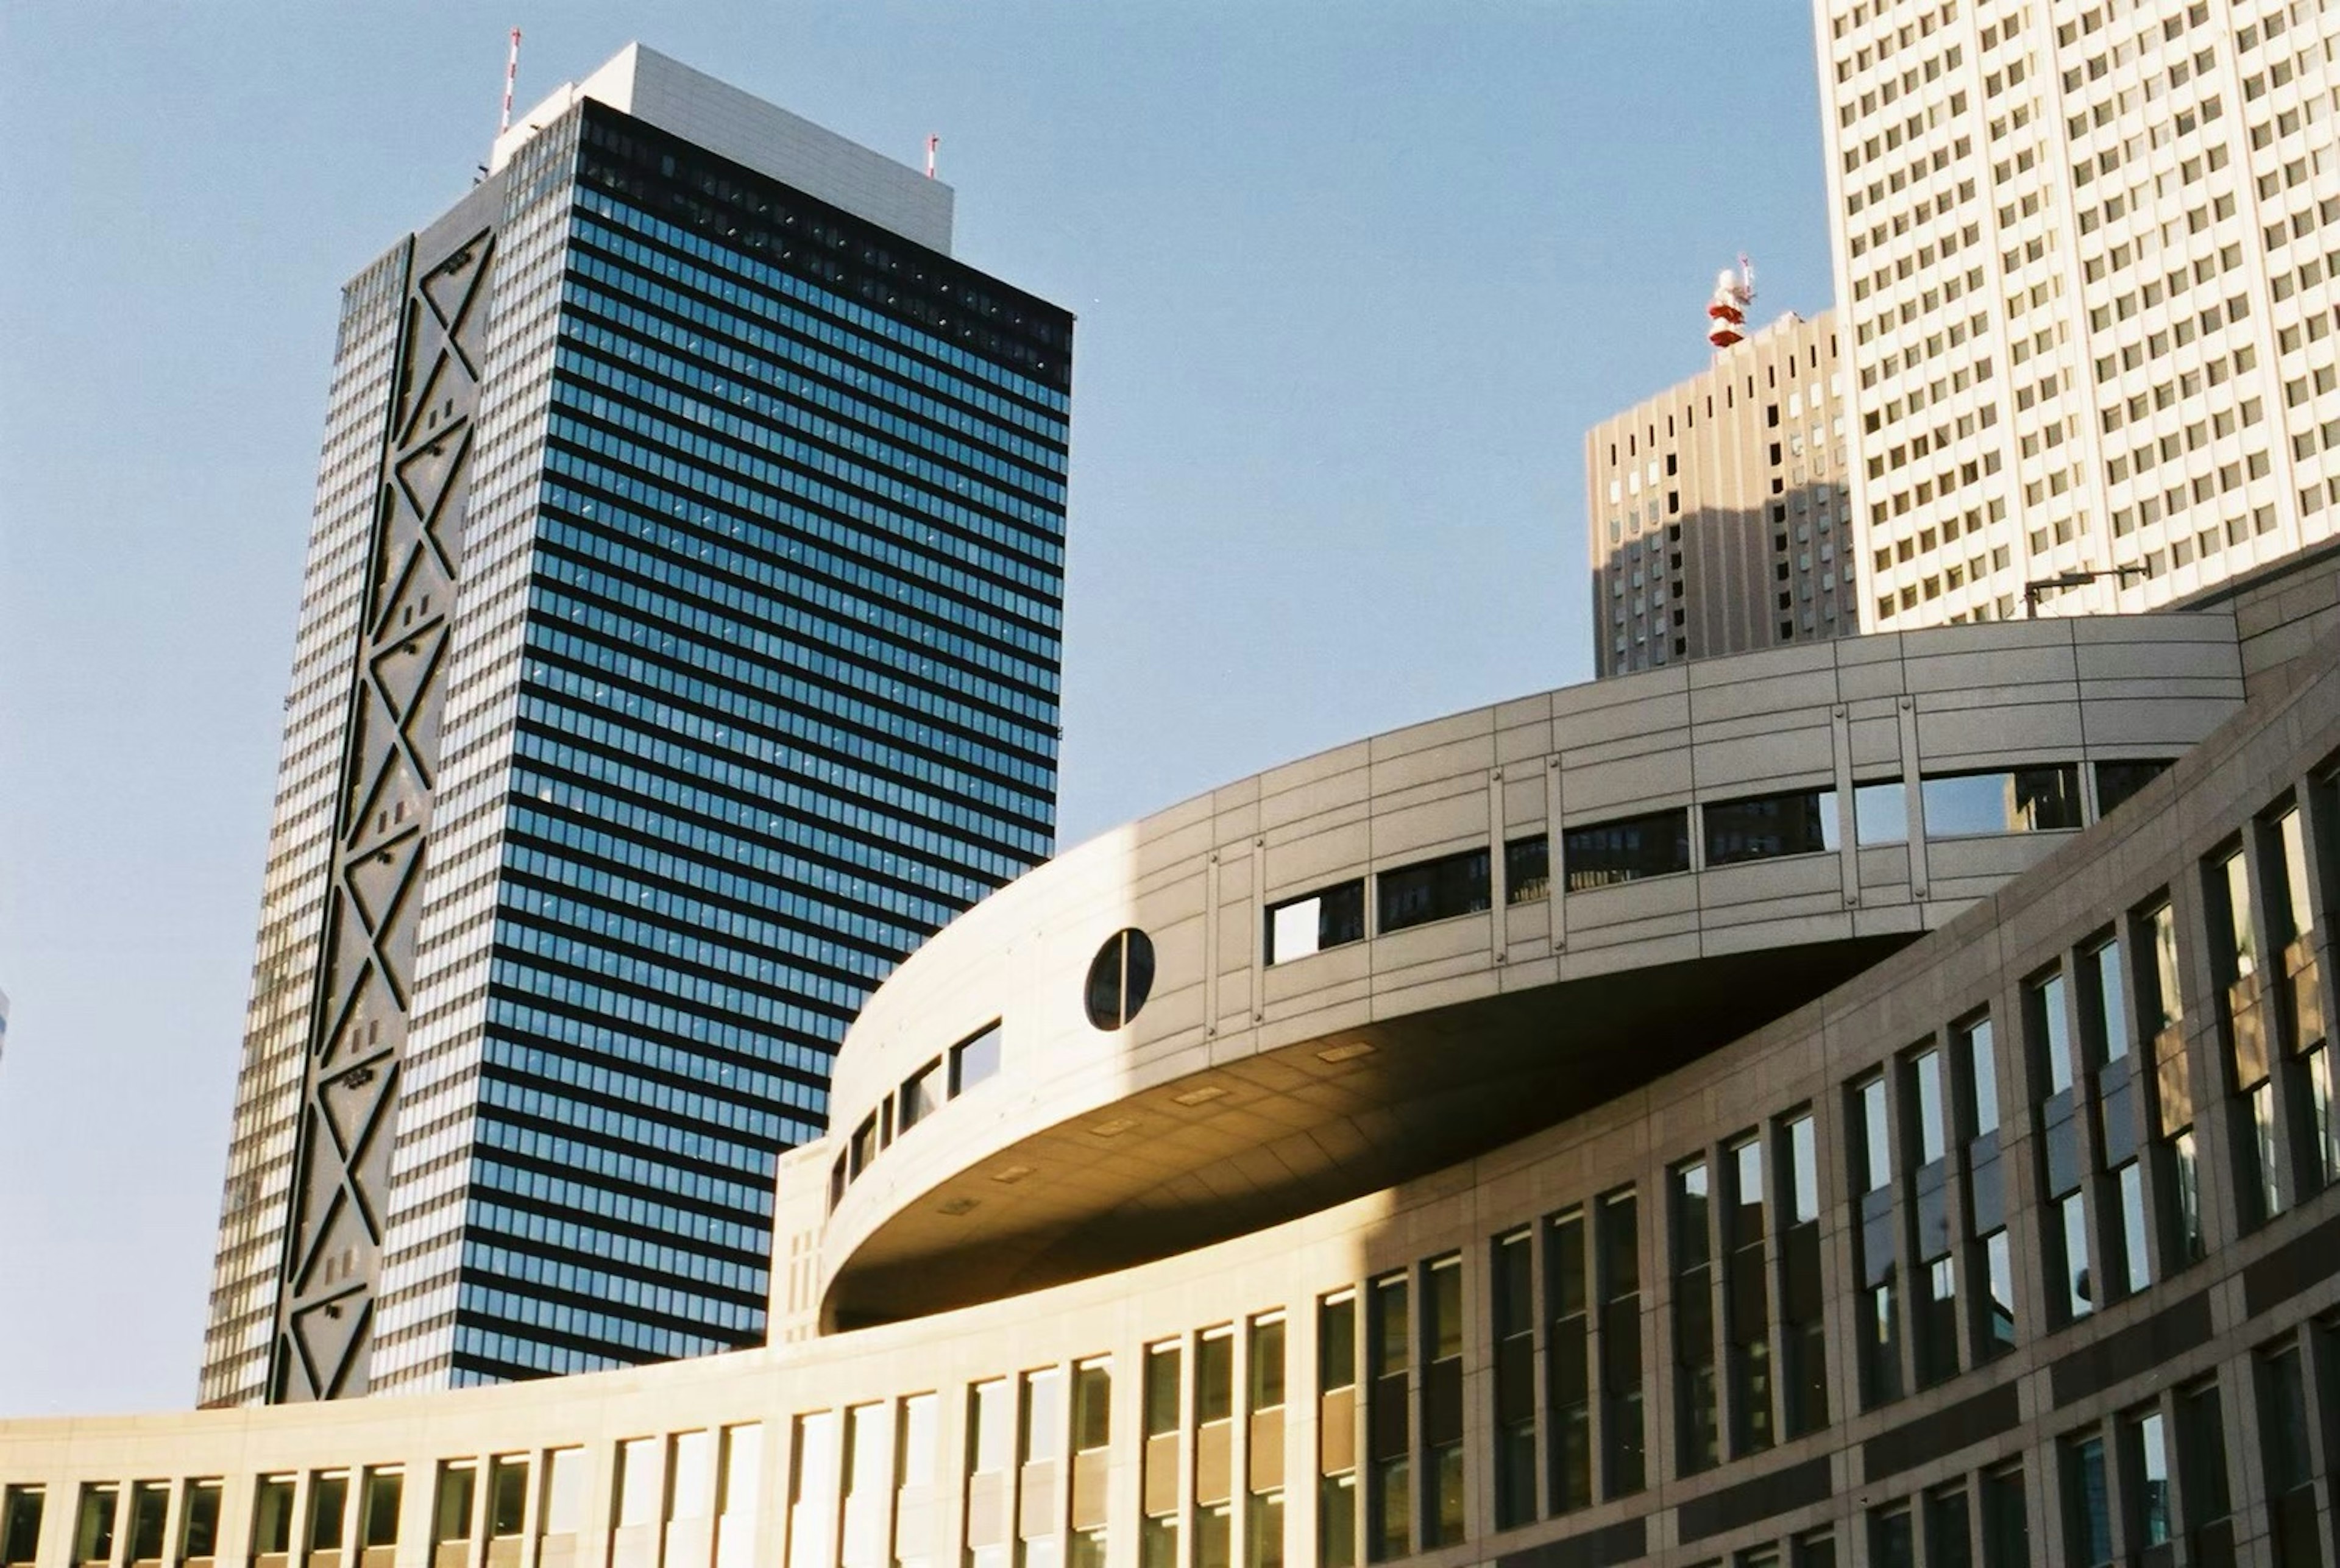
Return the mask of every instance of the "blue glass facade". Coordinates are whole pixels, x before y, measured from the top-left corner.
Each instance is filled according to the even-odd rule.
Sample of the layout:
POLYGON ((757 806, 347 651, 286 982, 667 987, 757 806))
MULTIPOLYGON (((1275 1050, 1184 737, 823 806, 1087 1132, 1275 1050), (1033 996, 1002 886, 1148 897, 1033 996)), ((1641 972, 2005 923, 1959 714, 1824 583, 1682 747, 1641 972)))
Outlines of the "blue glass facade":
POLYGON ((824 1128, 831 1056, 868 992, 945 920, 1052 851, 1056 765, 1070 317, 981 274, 594 103, 581 107, 517 680, 450 1372, 458 1384, 582 1370, 751 1345, 763 1339, 775 1157, 824 1128))

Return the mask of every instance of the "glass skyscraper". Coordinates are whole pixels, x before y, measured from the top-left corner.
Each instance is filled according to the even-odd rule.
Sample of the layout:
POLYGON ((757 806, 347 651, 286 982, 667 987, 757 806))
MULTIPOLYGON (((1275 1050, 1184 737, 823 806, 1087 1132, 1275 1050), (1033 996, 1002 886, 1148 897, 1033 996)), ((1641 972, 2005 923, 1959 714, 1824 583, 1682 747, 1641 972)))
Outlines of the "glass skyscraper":
POLYGON ((948 188, 636 46, 524 117, 465 200, 361 273, 345 291, 200 1393, 208 1404, 312 1398, 589 1370, 751 1345, 764 1336, 775 1157, 825 1126, 830 1056, 868 989, 952 915, 1051 853, 1054 822, 1071 318, 950 258, 948 188))

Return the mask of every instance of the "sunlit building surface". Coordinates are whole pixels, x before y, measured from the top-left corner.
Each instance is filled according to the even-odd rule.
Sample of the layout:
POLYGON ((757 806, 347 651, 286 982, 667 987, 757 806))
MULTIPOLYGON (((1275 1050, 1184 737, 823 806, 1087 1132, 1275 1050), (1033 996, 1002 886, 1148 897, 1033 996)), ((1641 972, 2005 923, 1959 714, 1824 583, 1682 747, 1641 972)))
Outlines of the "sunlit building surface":
POLYGON ((203 1404, 298 1400, 638 1365, 763 1342, 776 1157, 825 1128, 834 1050, 868 991, 927 934, 1053 850, 1070 317, 951 258, 949 187, 646 50, 633 48, 520 117, 464 199, 358 274, 344 293, 201 1382, 203 1404))
POLYGON ((1858 630, 1848 470, 1847 395, 1832 313, 1807 321, 1790 313, 1718 352, 1710 367, 1588 432, 1586 452, 1595 667, 1601 676, 1797 641, 1810 641, 1858 630))
POLYGON ((2064 614, 2158 605, 2330 538, 2340 511, 2340 377, 2332 274, 2340 269, 2340 160, 2333 153, 2340 7, 2323 0, 2169 0, 2092 4, 1814 0, 1838 307, 1859 451, 1850 493, 1860 543, 1863 627, 1893 629, 2023 615, 2028 586, 2041 612, 2064 614))
POLYGON ((834 1066, 830 1132, 778 1162, 768 1345, 651 1367, 338 1404, 0 1424, 0 1568, 211 1564, 610 1568, 1465 1564, 2330 1563, 2340 1309, 2340 1124, 2334 1107, 2332 931, 2340 896, 2340 573, 2328 561, 2274 568, 2182 611, 1952 627, 1796 645, 1592 682, 1379 735, 1230 784, 1074 849, 986 898, 900 966, 864 1007, 834 1066))

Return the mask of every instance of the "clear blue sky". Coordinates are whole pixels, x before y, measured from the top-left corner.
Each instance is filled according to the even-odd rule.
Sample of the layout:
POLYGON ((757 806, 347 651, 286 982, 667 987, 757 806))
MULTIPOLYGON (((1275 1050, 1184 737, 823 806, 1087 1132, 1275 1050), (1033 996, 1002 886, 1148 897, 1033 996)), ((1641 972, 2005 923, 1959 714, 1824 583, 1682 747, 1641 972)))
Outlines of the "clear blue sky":
POLYGON ((0 1414, 181 1406, 192 1401, 337 293, 345 277, 462 193, 493 132, 507 26, 523 26, 522 105, 639 38, 907 162, 938 132, 964 258, 1076 312, 1062 825, 1067 844, 1230 778, 1371 731, 1589 677, 1581 514, 1581 432, 1700 365, 1701 309, 1715 270, 1744 247, 1763 272, 1758 318, 1829 298, 1810 10, 1797 0, 1253 3, 609 4, 595 0, 283 5, 10 0, 0 19, 0 984, 15 1005, 0 1082, 0 1414))

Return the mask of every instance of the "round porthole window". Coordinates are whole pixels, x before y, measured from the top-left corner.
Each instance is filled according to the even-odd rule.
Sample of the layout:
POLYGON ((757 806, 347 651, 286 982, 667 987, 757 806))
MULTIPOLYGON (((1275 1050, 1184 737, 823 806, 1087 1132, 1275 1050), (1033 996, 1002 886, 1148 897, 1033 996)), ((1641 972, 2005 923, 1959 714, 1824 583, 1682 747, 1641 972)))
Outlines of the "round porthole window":
POLYGON ((1147 999, 1155 972, 1155 953, 1149 938, 1141 930, 1132 928, 1118 932, 1099 949, 1089 969, 1086 987, 1086 1012, 1094 1027, 1108 1032, 1119 1029, 1134 1018, 1147 999))

